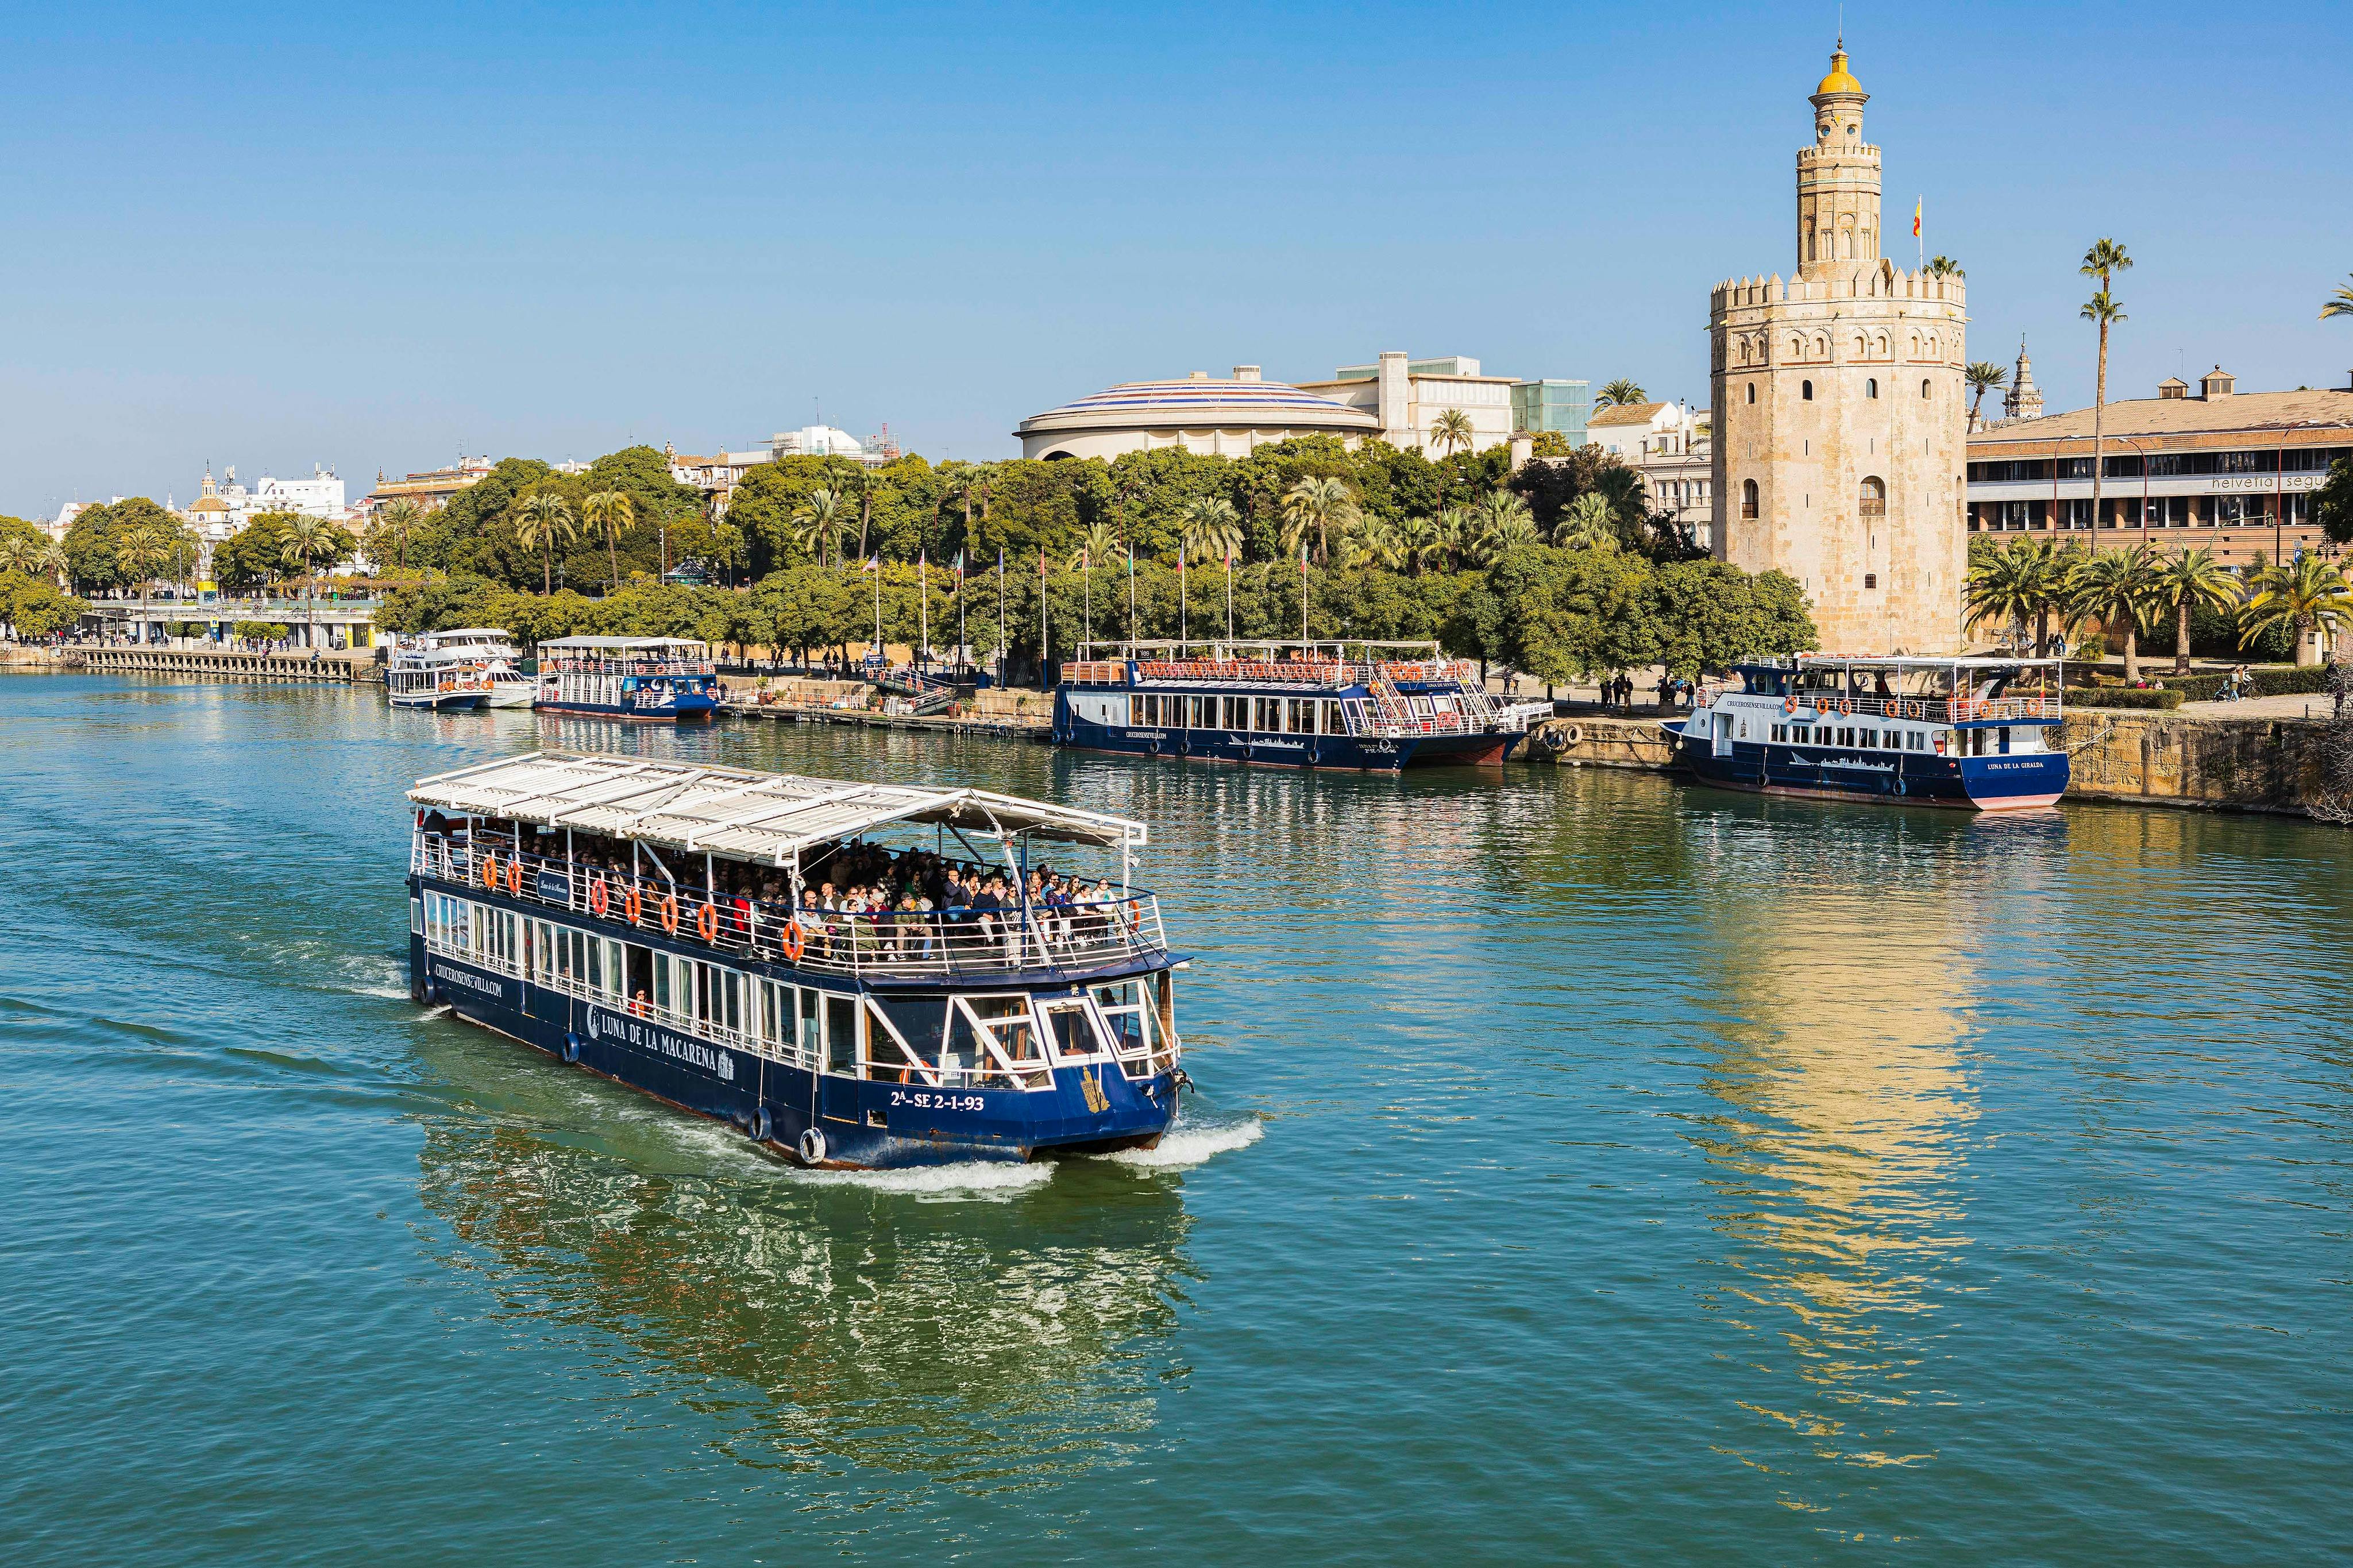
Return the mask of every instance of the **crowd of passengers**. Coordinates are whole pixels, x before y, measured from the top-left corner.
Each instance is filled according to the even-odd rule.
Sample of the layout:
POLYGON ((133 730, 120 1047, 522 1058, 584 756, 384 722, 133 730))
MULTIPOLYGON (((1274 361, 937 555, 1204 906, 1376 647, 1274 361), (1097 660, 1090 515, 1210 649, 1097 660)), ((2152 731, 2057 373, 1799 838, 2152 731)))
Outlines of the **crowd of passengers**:
MULTIPOLYGON (((1126 899, 1107 881, 1064 875, 1043 863, 1029 870, 1025 885, 1006 873, 919 848, 899 850, 852 840, 817 850, 804 865, 801 903, 794 909, 786 876, 780 868, 715 860, 704 877, 683 875, 675 887, 690 921, 708 901, 720 920, 721 941, 789 956, 793 944, 833 959, 927 958, 1000 941, 1017 953, 1025 930, 1056 947, 1099 942, 1118 934, 1126 899)), ((673 885, 648 862, 632 872, 632 844, 589 834, 573 836, 570 865, 607 884, 608 914, 618 919, 631 885, 640 892, 642 920, 658 918, 644 903, 670 894, 673 885)), ((451 821, 434 812, 422 826, 427 838, 499 854, 518 842, 516 825, 501 820, 451 821)), ((533 831, 520 835, 527 856, 540 854, 533 831)))

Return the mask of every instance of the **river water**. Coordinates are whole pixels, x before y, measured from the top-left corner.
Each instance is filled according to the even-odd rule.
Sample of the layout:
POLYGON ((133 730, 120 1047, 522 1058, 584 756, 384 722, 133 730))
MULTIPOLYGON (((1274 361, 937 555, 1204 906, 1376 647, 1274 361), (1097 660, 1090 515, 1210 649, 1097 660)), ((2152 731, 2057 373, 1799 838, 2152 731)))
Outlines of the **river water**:
POLYGON ((373 692, 21 676, 0 680, 0 754, 13 794, 0 827, 0 1556, 13 1563, 658 1563, 1188 1561, 2328 1562, 2352 1551, 2353 1062, 2342 835, 2285 821, 2076 805, 2020 821, 1726 796, 1640 775, 1535 767, 1382 780, 1080 758, 1010 742, 759 724, 681 731, 494 715, 391 714, 373 692), (1198 1097, 1155 1156, 886 1177, 804 1175, 743 1141, 406 1000, 404 789, 417 775, 541 745, 685 755, 851 777, 967 780, 1148 819, 1172 939, 1198 957, 1178 993, 1198 1097))

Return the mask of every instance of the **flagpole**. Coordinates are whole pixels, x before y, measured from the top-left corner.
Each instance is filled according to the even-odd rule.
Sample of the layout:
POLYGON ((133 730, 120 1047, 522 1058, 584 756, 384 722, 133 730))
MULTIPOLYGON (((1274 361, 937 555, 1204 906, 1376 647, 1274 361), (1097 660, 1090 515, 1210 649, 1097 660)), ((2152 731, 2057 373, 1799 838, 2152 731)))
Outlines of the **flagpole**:
POLYGON ((1136 595, 1135 587, 1135 564, 1133 540, 1127 542, 1128 571, 1130 592, 1130 608, 1129 642, 1132 648, 1137 637, 1136 595))
POLYGON ((928 601, 927 551, 919 551, 919 585, 922 605, 921 642, 916 657, 917 670, 922 671, 928 648, 928 601))
POLYGON ((1092 563, 1091 550, 1082 546, 1082 553, 1083 584, 1082 591, 1082 636, 1087 644, 1092 645, 1091 603, 1092 563))
POLYGON ((1005 559, 1003 548, 1000 544, 998 566, 1000 609, 1000 639, 998 667, 998 686, 1001 690, 1006 688, 1008 652, 1008 646, 1006 598, 1005 559))
POLYGON ((880 578, 879 557, 870 559, 868 570, 872 573, 874 580, 874 624, 875 627, 874 652, 878 664, 885 663, 882 647, 880 595, 880 578))
MULTIPOLYGON (((1303 646, 1307 641, 1309 634, 1308 555, 1306 544, 1303 539, 1300 557, 1302 576, 1303 646)), ((1307 650, 1303 647, 1303 656, 1307 650)))
POLYGON ((1047 602, 1048 571, 1046 552, 1041 545, 1039 552, 1040 604, 1040 631, 1039 690, 1047 690, 1048 627, 1047 619, 1048 605, 1047 602))
POLYGON ((1232 574, 1233 555, 1229 548, 1225 553, 1226 603, 1229 643, 1234 640, 1232 574))
POLYGON ((1187 601, 1186 552, 1180 543, 1179 560, 1180 640, 1180 658, 1184 650, 1183 645, 1189 640, 1188 605, 1187 601))

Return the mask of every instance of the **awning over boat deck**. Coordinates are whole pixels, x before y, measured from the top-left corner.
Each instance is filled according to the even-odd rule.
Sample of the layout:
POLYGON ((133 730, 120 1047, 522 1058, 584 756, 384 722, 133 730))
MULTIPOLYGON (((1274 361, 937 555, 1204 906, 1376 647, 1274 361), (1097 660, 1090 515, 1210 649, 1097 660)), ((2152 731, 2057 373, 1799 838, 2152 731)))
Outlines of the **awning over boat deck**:
POLYGON ((407 792, 417 805, 461 815, 501 817, 633 839, 685 851, 789 865, 797 851, 896 823, 938 825, 990 836, 1024 833, 1063 842, 1134 848, 1148 841, 1141 823, 973 788, 861 784, 623 756, 534 753, 427 777, 407 792))

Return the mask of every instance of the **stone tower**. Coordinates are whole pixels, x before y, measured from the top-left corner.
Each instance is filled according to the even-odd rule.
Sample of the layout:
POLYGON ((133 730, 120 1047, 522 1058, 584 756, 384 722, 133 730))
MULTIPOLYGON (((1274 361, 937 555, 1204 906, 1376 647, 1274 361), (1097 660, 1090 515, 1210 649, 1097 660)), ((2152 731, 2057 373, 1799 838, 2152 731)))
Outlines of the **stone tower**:
POLYGON ((1964 286, 1959 277, 1903 272, 1881 256, 1881 153, 1861 138, 1864 93, 1841 44, 1812 96, 1814 143, 1797 153, 1797 253, 1792 275, 1736 279, 1717 286, 1711 300, 1714 481, 1723 522, 1714 532, 1716 555, 1749 571, 1782 570, 1803 588, 1826 652, 1860 655, 1956 652, 1963 646, 1961 606, 1966 557, 1964 286))
POLYGON ((2007 417, 2012 419, 2031 419, 2042 417, 2044 406, 2042 396, 2033 382, 2030 359, 2026 352, 2025 342, 2022 336, 2021 348, 2002 405, 2007 417))

